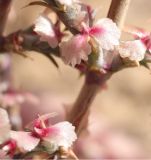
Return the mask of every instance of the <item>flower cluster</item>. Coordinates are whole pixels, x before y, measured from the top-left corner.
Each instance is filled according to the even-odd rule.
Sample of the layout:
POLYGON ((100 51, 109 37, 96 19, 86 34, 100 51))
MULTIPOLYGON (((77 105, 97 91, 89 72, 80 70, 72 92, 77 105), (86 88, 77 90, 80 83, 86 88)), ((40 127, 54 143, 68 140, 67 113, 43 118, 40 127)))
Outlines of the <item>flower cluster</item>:
POLYGON ((29 131, 14 131, 10 129, 10 125, 7 113, 5 110, 0 108, 0 156, 1 158, 3 154, 3 158, 9 156, 14 156, 17 151, 18 149, 19 151, 24 153, 29 152, 35 149, 38 145, 42 145, 49 154, 51 154, 60 149, 59 148, 59 147, 63 147, 67 149, 70 148, 73 143, 76 139, 77 138, 74 130, 75 128, 70 123, 66 121, 58 123, 54 125, 46 125, 46 120, 47 122, 49 118, 53 116, 53 114, 49 114, 41 116, 35 120, 32 124, 32 129, 29 129, 29 131))
POLYGON ((90 13, 88 7, 83 7, 83 4, 76 0, 70 0, 66 1, 62 0, 57 0, 58 7, 60 6, 64 6, 69 16, 72 23, 70 26, 76 29, 79 33, 69 38, 65 38, 65 40, 61 39, 58 42, 58 37, 56 33, 55 28, 51 21, 47 16, 43 15, 40 16, 35 23, 34 31, 39 35, 42 41, 47 41, 49 45, 53 48, 59 46, 62 59, 65 63, 70 65, 74 67, 81 64, 81 62, 88 62, 89 58, 89 54, 90 55, 98 54, 97 55, 96 65, 101 68, 106 69, 110 69, 113 60, 116 55, 119 55, 123 59, 128 59, 128 61, 140 62, 144 59, 146 51, 151 51, 151 37, 149 32, 138 32, 135 35, 136 40, 128 41, 124 41, 120 42, 120 37, 121 33, 117 26, 111 19, 107 18, 103 18, 98 20, 94 25, 90 26, 88 22, 88 17, 92 16, 93 12, 90 13), (78 14, 74 15, 72 13, 73 5, 77 5, 76 12, 78 14))
MULTIPOLYGON (((4 45, 0 49, 9 51, 32 50, 40 51, 50 58, 57 66, 56 62, 49 53, 49 49, 52 51, 59 52, 57 55, 61 57, 65 64, 78 68, 82 73, 88 73, 86 77, 87 82, 91 82, 91 77, 94 77, 94 83, 103 85, 113 72, 115 67, 119 71, 123 66, 143 64, 147 54, 150 55, 150 62, 151 60, 151 33, 137 28, 128 28, 127 32, 133 35, 133 40, 124 41, 120 41, 121 32, 115 22, 109 18, 105 18, 99 19, 95 22, 94 10, 89 6, 80 2, 80 0, 44 0, 32 2, 29 5, 39 4, 43 6, 47 6, 55 11, 57 19, 54 23, 48 16, 45 10, 34 23, 33 32, 31 32, 31 28, 25 31, 21 31, 14 33, 7 37, 1 35, 0 39, 4 45)), ((23 158, 32 153, 42 152, 48 155, 48 160, 52 154, 54 159, 61 158, 59 157, 54 157, 64 151, 67 151, 76 159, 72 152, 71 148, 77 137, 74 126, 70 122, 65 121, 54 124, 50 124, 49 119, 55 115, 53 114, 47 114, 40 116, 30 123, 26 129, 17 131, 18 129, 22 128, 21 124, 18 128, 14 125, 18 119, 21 121, 20 113, 15 117, 12 113, 13 108, 17 108, 15 104, 22 104, 26 99, 35 103, 39 102, 37 98, 30 93, 14 90, 11 85, 10 70, 10 57, 6 54, 4 54, 0 56, 0 71, 1 77, 0 82, 0 159, 9 158, 23 158)), ((110 134, 108 129, 103 129, 97 132, 92 128, 92 142, 95 141, 102 144, 101 151, 99 145, 97 146, 100 157, 107 157, 111 158, 116 157, 121 157, 121 153, 124 155, 136 155, 139 151, 131 142, 127 144, 127 139, 119 134, 117 137, 115 132, 110 134), (124 148, 123 145, 128 146, 128 150, 124 148), (117 145, 121 148, 116 151, 117 145)), ((90 104, 96 94, 97 89, 89 88, 89 83, 85 86, 82 90, 81 94, 77 100, 79 108, 75 111, 80 111, 82 105, 85 109, 81 111, 87 111, 90 104), (85 103, 80 103, 85 98, 85 103), (87 91, 91 91, 90 95, 87 91)), ((84 114, 73 112, 75 114, 70 121, 74 123, 78 129, 83 129, 84 114), (78 120, 74 122, 73 120, 78 120)), ((80 141, 80 151, 83 152, 86 147, 80 141)), ((91 140, 87 139, 91 148, 91 140)), ((85 137, 88 134, 83 132, 85 137)), ((68 111, 68 107, 64 108, 68 111)), ((100 126, 95 128, 97 129, 101 127, 100 126)), ((90 155, 94 153, 89 152, 90 155)))

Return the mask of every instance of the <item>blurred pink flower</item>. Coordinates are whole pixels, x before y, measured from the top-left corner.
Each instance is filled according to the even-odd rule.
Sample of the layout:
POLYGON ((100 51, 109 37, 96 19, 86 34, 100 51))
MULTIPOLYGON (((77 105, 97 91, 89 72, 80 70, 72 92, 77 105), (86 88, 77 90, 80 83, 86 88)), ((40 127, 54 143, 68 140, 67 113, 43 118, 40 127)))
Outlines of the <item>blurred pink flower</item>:
POLYGON ((86 35, 82 35, 78 34, 67 41, 61 43, 60 46, 61 55, 63 60, 66 64, 71 64, 73 66, 77 65, 75 64, 80 64, 81 62, 81 60, 87 61, 88 60, 88 56, 91 52, 91 47, 88 42, 88 36, 86 35))
POLYGON ((146 48, 144 44, 140 41, 142 40, 136 40, 132 41, 122 42, 120 46, 118 48, 119 53, 122 58, 128 58, 133 61, 139 61, 143 60, 146 52, 146 48))
POLYGON ((11 131, 10 125, 7 112, 4 109, 0 108, 0 144, 1 144, 4 151, 9 151, 10 153, 10 150, 14 150, 14 149, 16 146, 13 145, 13 148, 12 146, 12 142, 16 141, 16 144, 18 148, 23 149, 26 151, 30 151, 35 148, 38 144, 40 140, 37 138, 33 136, 32 135, 30 132, 16 131, 11 131), (14 140, 14 141, 10 141, 13 140, 14 140))
POLYGON ((63 121, 65 118, 65 110, 63 105, 65 101, 68 101, 68 99, 60 95, 55 95, 54 93, 46 92, 41 92, 37 94, 36 93, 36 97, 38 97, 39 102, 38 104, 32 103, 28 102, 30 101, 26 101, 22 104, 21 111, 21 116, 23 121, 23 125, 25 126, 35 119, 35 118, 38 114, 43 115, 47 114, 48 113, 57 113, 57 116, 53 116, 51 119, 52 124, 56 123, 57 122, 63 121), (30 113, 29 111, 30 109, 30 113))
POLYGON ((43 41, 49 42, 48 43, 52 48, 56 48, 58 45, 58 40, 57 36, 55 32, 55 27, 52 23, 50 19, 46 16, 44 15, 42 15, 38 18, 37 19, 35 23, 34 31, 40 36, 40 40, 43 41))
POLYGON ((17 104, 21 104, 25 102, 25 101, 29 101, 29 102, 34 104, 38 104, 39 102, 38 98, 33 94, 26 92, 21 92, 13 90, 8 90, 10 89, 6 90, 4 93, 0 93, 0 102, 3 108, 4 107, 9 107, 13 106, 17 104))
POLYGON ((109 159, 134 159, 145 159, 146 156, 147 158, 147 154, 140 141, 135 137, 130 135, 119 129, 115 128, 108 123, 103 117, 104 116, 100 117, 100 114, 95 112, 91 113, 91 114, 89 118, 89 123, 87 132, 83 132, 83 133, 75 145, 75 151, 81 160, 82 159, 104 159, 102 160, 109 159))

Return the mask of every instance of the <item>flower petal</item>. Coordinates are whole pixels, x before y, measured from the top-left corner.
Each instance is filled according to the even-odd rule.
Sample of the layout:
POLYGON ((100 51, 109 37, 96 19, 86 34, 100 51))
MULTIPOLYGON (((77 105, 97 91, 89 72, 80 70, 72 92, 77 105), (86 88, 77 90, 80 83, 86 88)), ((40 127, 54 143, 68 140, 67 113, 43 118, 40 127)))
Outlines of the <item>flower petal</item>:
POLYGON ((111 19, 107 18, 105 18, 98 20, 98 21, 95 26, 90 29, 90 35, 94 37, 95 39, 100 45, 103 49, 108 50, 113 50, 114 48, 114 46, 119 45, 120 31, 116 25, 111 19))
POLYGON ((58 4, 65 5, 69 6, 73 4, 74 0, 58 0, 56 1, 60 3, 58 4))
POLYGON ((75 131, 75 127, 70 123, 66 121, 62 122, 56 124, 51 127, 50 126, 50 131, 47 137, 44 138, 44 141, 50 144, 52 145, 50 146, 56 146, 53 148, 57 150, 59 146, 62 146, 67 148, 71 147, 71 146, 73 143, 77 138, 75 131))
POLYGON ((91 46, 89 44, 87 40, 87 36, 83 35, 77 35, 73 37, 72 38, 65 42, 63 42, 60 44, 60 48, 61 54, 63 61, 67 64, 72 64, 70 65, 75 66, 76 64, 80 64, 81 62, 81 60, 87 61, 88 60, 88 56, 91 52, 91 46))
POLYGON ((58 40, 55 32, 54 27, 51 21, 50 20, 50 19, 43 15, 42 15, 36 20, 35 25, 34 31, 40 36, 40 40, 43 41, 49 42, 47 43, 53 48, 57 47, 58 43, 58 40))
POLYGON ((108 69, 111 67, 112 62, 115 55, 117 54, 115 50, 112 51, 102 50, 102 48, 100 48, 100 52, 98 61, 97 62, 97 63, 101 68, 108 69))
POLYGON ((6 152, 0 149, 0 159, 9 159, 9 158, 6 154, 6 152))
POLYGON ((40 140, 39 138, 33 137, 31 133, 29 132, 17 131, 19 132, 15 131, 11 131, 11 138, 16 141, 17 145, 20 149, 24 149, 26 151, 30 151, 34 149, 38 144, 40 140))
POLYGON ((140 61, 144 58, 146 50, 145 44, 144 46, 143 43, 139 40, 133 40, 135 41, 130 41, 124 42, 118 47, 118 51, 119 51, 121 57, 124 58, 128 57, 130 60, 135 61, 140 61))

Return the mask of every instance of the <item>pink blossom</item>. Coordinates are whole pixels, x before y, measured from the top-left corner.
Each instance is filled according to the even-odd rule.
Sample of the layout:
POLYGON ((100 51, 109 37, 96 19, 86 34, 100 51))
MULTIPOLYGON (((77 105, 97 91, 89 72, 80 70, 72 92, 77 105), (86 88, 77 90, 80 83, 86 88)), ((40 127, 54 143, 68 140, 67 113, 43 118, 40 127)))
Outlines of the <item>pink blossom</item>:
POLYGON ((151 54, 151 32, 149 35, 145 36, 140 39, 141 41, 145 46, 148 52, 149 51, 151 54))
POLYGON ((32 150, 39 144, 40 140, 40 139, 33 136, 32 137, 32 133, 31 132, 17 131, 11 131, 10 135, 11 139, 15 140, 16 143, 18 148, 23 150, 26 151, 30 151, 32 150))
POLYGON ((98 20, 96 24, 91 28, 89 30, 89 35, 93 37, 102 49, 109 50, 113 50, 115 45, 116 46, 119 45, 120 33, 120 31, 116 25, 111 19, 107 18, 103 18, 103 19, 98 20))
POLYGON ((0 144, 3 144, 3 150, 6 151, 10 151, 15 149, 17 144, 17 147, 24 150, 25 151, 30 151, 35 148, 38 144, 40 140, 37 138, 33 136, 31 132, 15 131, 11 131, 7 112, 4 109, 0 108, 0 144))
POLYGON ((122 58, 128 58, 133 61, 140 61, 144 58, 146 50, 146 48, 144 44, 139 40, 136 40, 132 41, 122 42, 120 46, 118 48, 119 53, 122 58))
POLYGON ((37 97, 30 93, 26 92, 20 92, 12 90, 9 90, 9 89, 3 93, 0 94, 0 102, 3 107, 13 106, 17 104, 21 104, 26 101, 28 101, 34 104, 38 104, 39 102, 37 98, 37 97))
POLYGON ((34 30, 40 37, 40 40, 43 41, 49 42, 48 43, 52 48, 56 48, 58 45, 58 40, 57 35, 56 35, 54 26, 49 18, 44 15, 42 15, 36 20, 34 30))
POLYGON ((41 139, 43 146, 45 146, 45 147, 49 153, 52 153, 56 151, 62 146, 67 148, 71 147, 71 146, 73 143, 77 138, 75 131, 75 127, 70 123, 66 121, 61 122, 53 125, 46 124, 46 120, 49 120, 44 118, 48 118, 53 115, 45 115, 43 116, 41 118, 41 116, 35 121, 34 122, 33 130, 32 135, 36 137, 41 139))
POLYGON ((6 93, 0 95, 0 101, 2 106, 4 107, 13 106, 17 104, 23 103, 24 101, 25 100, 23 95, 14 93, 7 93, 5 94, 6 93))
POLYGON ((17 146, 16 143, 17 142, 11 139, 9 139, 9 140, 4 143, 3 142, 2 149, 5 153, 6 156, 13 156, 17 146))
POLYGON ((66 64, 72 64, 70 65, 75 66, 76 64, 80 64, 81 62, 81 60, 87 61, 88 60, 88 56, 91 52, 91 47, 88 42, 87 36, 83 35, 79 35, 81 34, 77 35, 73 37, 67 41, 61 43, 60 46, 61 55, 63 60, 66 64))
POLYGON ((49 147, 49 146, 53 146, 53 148, 51 148, 52 153, 53 152, 57 150, 58 150, 59 147, 62 146, 66 148, 67 148, 71 147, 73 143, 77 138, 76 134, 74 130, 75 130, 75 127, 72 126, 72 124, 66 121, 62 122, 61 122, 49 127, 49 131, 48 135, 43 138, 44 143, 43 144, 49 147))
POLYGON ((132 26, 129 26, 125 27, 124 31, 129 33, 133 35, 135 38, 135 39, 139 39, 145 46, 147 51, 149 51, 151 54, 151 32, 145 30, 141 28, 132 26))
MULTIPOLYGON (((120 32, 115 23, 111 20, 107 18, 106 18, 99 20, 94 26, 90 28, 84 23, 82 24, 83 26, 83 32, 73 37, 67 41, 61 43, 60 48, 61 54, 63 59, 66 64, 70 64, 73 66, 74 66, 81 63, 81 60, 87 61, 88 60, 88 56, 91 52, 91 47, 89 43, 88 44, 88 39, 91 38, 94 40, 100 49, 100 51, 106 50, 109 51, 109 50, 113 50, 116 45, 119 45, 120 32)), ((107 54, 106 52, 104 56, 102 52, 100 56, 101 57, 108 57, 106 56, 107 54)), ((112 55, 111 58, 107 58, 109 59, 107 60, 112 59, 112 55)))
POLYGON ((12 152, 13 153, 16 148, 17 148, 24 152, 31 151, 38 145, 41 140, 46 149, 50 152, 55 152, 60 146, 67 147, 65 148, 71 147, 72 143, 76 140, 75 126, 74 128, 71 123, 65 121, 63 122, 58 123, 54 125, 48 125, 48 127, 47 128, 46 122, 50 116, 54 116, 54 114, 48 114, 41 116, 35 121, 34 120, 33 128, 30 132, 18 131, 14 131, 10 130, 10 127, 7 112, 3 109, 0 108, 0 144, 2 145, 2 149, 6 152, 8 153, 12 152), (50 147, 51 147, 51 151, 50 151, 50 147))

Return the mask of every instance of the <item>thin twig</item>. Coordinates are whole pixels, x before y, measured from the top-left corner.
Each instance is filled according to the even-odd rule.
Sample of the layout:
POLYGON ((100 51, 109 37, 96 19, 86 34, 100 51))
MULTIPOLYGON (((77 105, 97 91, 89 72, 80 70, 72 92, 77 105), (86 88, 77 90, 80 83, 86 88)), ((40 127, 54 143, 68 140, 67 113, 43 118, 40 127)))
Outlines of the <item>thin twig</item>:
POLYGON ((129 5, 131 1, 132 0, 112 0, 108 14, 108 18, 110 18, 116 23, 119 28, 122 28, 124 24, 127 13, 129 6, 129 5))

